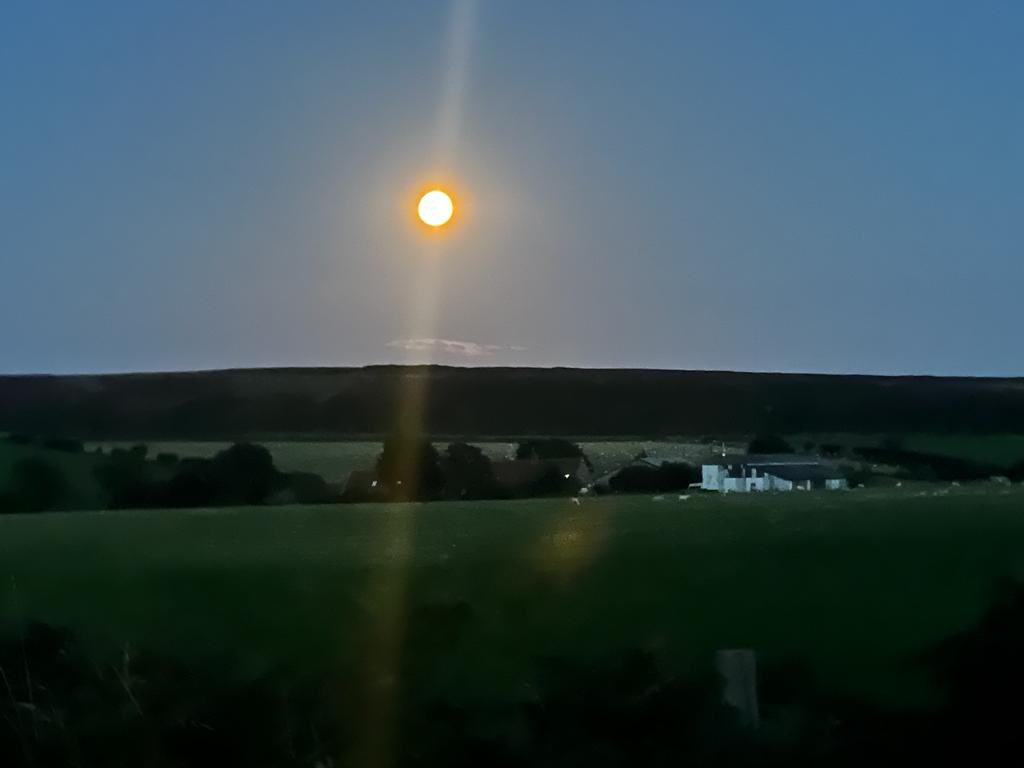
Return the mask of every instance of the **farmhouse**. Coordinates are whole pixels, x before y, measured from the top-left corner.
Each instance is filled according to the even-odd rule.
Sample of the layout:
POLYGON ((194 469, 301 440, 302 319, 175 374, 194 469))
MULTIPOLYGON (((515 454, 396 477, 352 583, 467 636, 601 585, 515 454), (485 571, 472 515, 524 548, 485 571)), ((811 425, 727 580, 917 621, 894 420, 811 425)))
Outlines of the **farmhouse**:
POLYGON ((821 488, 833 490, 846 488, 848 484, 846 479, 836 467, 826 464, 813 457, 801 456, 793 454, 725 454, 705 459, 702 463, 701 489, 725 492, 744 492, 774 490, 784 491, 817 489, 821 488))

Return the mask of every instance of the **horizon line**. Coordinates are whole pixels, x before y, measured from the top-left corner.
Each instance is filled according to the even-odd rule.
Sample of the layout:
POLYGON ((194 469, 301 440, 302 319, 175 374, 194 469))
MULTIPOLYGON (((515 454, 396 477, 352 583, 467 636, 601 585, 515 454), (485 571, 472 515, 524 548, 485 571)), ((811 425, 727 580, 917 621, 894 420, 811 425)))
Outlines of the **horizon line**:
POLYGON ((830 372, 799 370, 763 370, 676 368, 633 366, 618 367, 559 365, 463 365, 433 362, 411 363, 395 363, 388 362, 357 365, 323 365, 239 366, 199 368, 133 370, 112 370, 89 372, 0 372, 0 379, 21 378, 73 378, 169 376, 213 374, 291 372, 345 372, 386 368, 435 368, 440 369, 492 371, 499 370, 546 371, 680 373, 687 374, 731 374, 735 375, 869 378, 1024 381, 1024 375, 863 372, 830 372))

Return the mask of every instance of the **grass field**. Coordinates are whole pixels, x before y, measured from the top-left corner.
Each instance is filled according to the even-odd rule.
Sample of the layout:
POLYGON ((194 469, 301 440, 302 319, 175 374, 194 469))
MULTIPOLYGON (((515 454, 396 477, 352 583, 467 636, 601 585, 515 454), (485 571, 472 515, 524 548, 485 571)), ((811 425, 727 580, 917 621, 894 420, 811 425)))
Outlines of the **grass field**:
POLYGON ((985 486, 935 492, 863 490, 854 492, 751 496, 700 496, 656 502, 647 497, 587 498, 579 508, 564 499, 509 502, 25 515, 0 517, 1 613, 8 622, 36 618, 75 627, 100 653, 126 641, 188 658, 222 657, 245 675, 273 666, 399 681, 447 698, 514 698, 528 696, 538 660, 553 656, 596 661, 636 648, 652 650, 669 669, 684 671, 707 665, 717 647, 754 647, 764 661, 802 659, 828 687, 897 702, 927 697, 917 656, 949 633, 969 627, 986 608, 1000 580, 1024 577, 1024 489, 985 486))

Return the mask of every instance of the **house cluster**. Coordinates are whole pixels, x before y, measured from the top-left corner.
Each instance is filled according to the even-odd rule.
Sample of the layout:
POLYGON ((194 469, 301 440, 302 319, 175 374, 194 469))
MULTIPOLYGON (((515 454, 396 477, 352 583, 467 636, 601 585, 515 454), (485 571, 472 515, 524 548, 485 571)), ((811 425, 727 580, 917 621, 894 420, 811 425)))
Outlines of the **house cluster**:
MULTIPOLYGON (((848 482, 842 471, 834 465, 814 457, 795 454, 722 454, 700 460, 701 482, 691 484, 691 488, 724 493, 765 491, 836 490, 847 488, 848 482)), ((552 459, 497 460, 492 462, 493 477, 498 489, 507 497, 528 496, 543 484, 549 493, 553 479, 568 492, 591 488, 597 492, 607 491, 613 478, 623 467, 595 479, 583 457, 552 459)), ((357 498, 372 497, 380 491, 375 471, 356 471, 351 473, 345 489, 346 493, 357 498)), ((656 470, 666 465, 693 462, 684 458, 655 458, 643 456, 626 466, 639 466, 656 470)), ((449 498, 459 498, 459 488, 455 488, 449 498)))
POLYGON ((811 457, 794 454, 723 454, 702 461, 700 489, 723 492, 783 491, 820 489, 837 490, 847 488, 849 483, 842 472, 834 466, 811 457))

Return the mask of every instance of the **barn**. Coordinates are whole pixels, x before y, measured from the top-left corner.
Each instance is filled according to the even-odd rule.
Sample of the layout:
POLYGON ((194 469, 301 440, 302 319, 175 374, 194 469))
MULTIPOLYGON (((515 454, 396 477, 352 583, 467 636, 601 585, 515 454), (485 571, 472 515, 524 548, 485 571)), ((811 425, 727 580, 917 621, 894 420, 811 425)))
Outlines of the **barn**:
POLYGON ((784 491, 821 489, 836 490, 848 487, 847 481, 841 470, 814 457, 802 456, 794 454, 735 454, 715 456, 702 461, 701 489, 723 492, 784 491))

